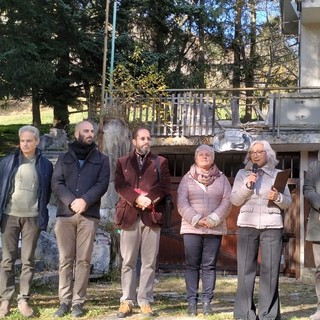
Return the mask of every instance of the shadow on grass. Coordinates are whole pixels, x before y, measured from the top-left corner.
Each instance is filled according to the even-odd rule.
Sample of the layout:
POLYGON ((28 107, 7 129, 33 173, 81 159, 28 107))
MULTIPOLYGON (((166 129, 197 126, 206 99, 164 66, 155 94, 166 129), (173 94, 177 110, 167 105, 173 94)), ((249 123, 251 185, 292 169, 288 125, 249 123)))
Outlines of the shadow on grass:
MULTIPOLYGON (((158 275, 154 290, 154 294, 155 300, 153 306, 156 316, 152 318, 167 320, 180 319, 191 319, 187 315, 187 303, 184 276, 158 275)), ((311 314, 315 313, 316 305, 316 299, 313 285, 304 283, 300 281, 292 279, 281 278, 280 287, 281 306, 282 320, 307 320, 311 314)), ((84 306, 86 313, 81 319, 92 320, 110 320, 117 319, 117 312, 121 295, 120 281, 108 281, 101 279, 101 281, 90 282, 88 290, 88 298, 84 306)), ((236 277, 223 276, 219 275, 217 279, 215 294, 212 304, 214 312, 213 316, 204 316, 202 313, 202 306, 199 302, 199 314, 196 319, 221 320, 229 320, 233 319, 233 308, 236 285, 236 277)), ((47 320, 57 319, 52 316, 59 305, 58 292, 57 287, 53 286, 38 286, 33 288, 32 304, 35 311, 35 318, 47 320)), ((11 314, 5 319, 10 320, 19 320, 25 319, 19 313, 14 302, 11 314)), ((140 314, 140 309, 136 305, 132 316, 128 317, 129 320, 142 319, 148 319, 140 314)), ((69 314, 61 319, 72 319, 72 316, 69 314)), ((255 292, 255 299, 258 293, 255 292)))

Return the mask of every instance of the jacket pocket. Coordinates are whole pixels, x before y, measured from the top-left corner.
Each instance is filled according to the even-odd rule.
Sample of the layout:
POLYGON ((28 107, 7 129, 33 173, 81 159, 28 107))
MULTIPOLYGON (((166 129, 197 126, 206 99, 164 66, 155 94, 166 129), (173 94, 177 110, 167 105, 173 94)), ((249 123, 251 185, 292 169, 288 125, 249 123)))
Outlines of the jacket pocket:
POLYGON ((279 214, 281 213, 281 209, 277 206, 272 206, 274 207, 268 207, 267 209, 267 213, 270 214, 279 214))
POLYGON ((252 214, 254 211, 253 207, 247 206, 242 206, 240 210, 240 213, 248 214, 252 214))
POLYGON ((127 203, 124 200, 120 199, 116 205, 115 212, 115 217, 114 219, 115 225, 120 226, 122 223, 126 208, 127 203))

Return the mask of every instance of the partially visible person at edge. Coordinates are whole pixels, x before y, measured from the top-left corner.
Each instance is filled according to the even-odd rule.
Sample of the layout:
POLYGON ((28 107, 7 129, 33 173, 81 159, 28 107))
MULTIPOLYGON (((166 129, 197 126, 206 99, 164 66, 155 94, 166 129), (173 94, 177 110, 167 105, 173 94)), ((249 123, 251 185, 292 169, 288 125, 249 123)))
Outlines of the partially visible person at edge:
POLYGON ((275 152, 267 141, 253 141, 244 161, 246 165, 244 169, 239 170, 235 178, 230 200, 234 206, 241 206, 237 221, 238 228, 237 249, 237 288, 234 306, 234 317, 238 319, 255 320, 281 320, 280 305, 278 286, 279 282, 279 272, 282 248, 283 222, 283 210, 288 208, 291 203, 291 196, 287 185, 282 195, 273 186, 277 174, 280 170, 275 168, 278 163, 275 152), (254 299, 254 289, 258 266, 258 255, 259 247, 261 252, 258 303, 258 318, 254 299), (257 173, 253 172, 253 164, 257 164, 258 168, 257 173), (268 206, 269 200, 273 203, 268 206))
POLYGON ((320 151, 318 155, 318 160, 311 163, 307 171, 304 182, 303 191, 306 200, 309 202, 310 206, 309 216, 308 218, 306 236, 306 240, 312 242, 312 246, 315 265, 316 268, 315 273, 315 289, 317 297, 317 308, 315 313, 310 316, 310 320, 320 320, 320 151))
POLYGON ((18 302, 18 309, 24 317, 31 317, 35 313, 29 304, 30 294, 30 290, 34 274, 34 260, 37 243, 41 230, 46 230, 48 222, 48 211, 47 206, 49 202, 51 193, 51 179, 53 168, 52 163, 42 155, 38 146, 40 138, 38 129, 32 126, 23 126, 19 130, 20 147, 13 153, 2 159, 0 163, 0 213, 1 227, 2 259, 0 269, 0 295, 1 299, 0 314, 0 318, 6 317, 10 312, 10 307, 15 290, 15 262, 18 257, 18 244, 21 233, 21 260, 22 264, 20 277, 19 281, 20 285, 20 291, 17 298, 18 302))
POLYGON ((141 309, 141 313, 146 316, 153 316, 154 314, 151 305, 153 301, 153 290, 157 257, 159 248, 160 232, 162 220, 155 216, 159 214, 165 215, 165 209, 162 200, 170 191, 170 176, 167 158, 153 155, 150 150, 151 137, 148 129, 140 127, 135 130, 132 134, 132 143, 134 147, 134 151, 127 156, 119 158, 117 162, 115 174, 115 188, 120 197, 116 206, 115 225, 121 229, 120 238, 120 250, 122 258, 121 280, 122 294, 120 301, 120 306, 116 317, 123 318, 132 314, 135 302, 137 302, 141 309), (136 295, 137 283, 137 273, 136 269, 139 250, 141 257, 141 266, 139 287, 136 295))
POLYGON ((80 317, 84 315, 83 307, 87 297, 87 290, 93 244, 99 223, 101 198, 107 192, 110 175, 110 166, 108 157, 99 151, 94 141, 94 127, 89 121, 80 121, 75 128, 75 141, 69 144, 69 151, 60 155, 56 163, 52 179, 52 189, 57 198, 57 216, 55 230, 59 253, 59 293, 60 307, 54 312, 54 317, 62 317, 72 309, 71 314, 75 317, 80 317))
POLYGON ((183 235, 186 265, 185 278, 187 292, 188 308, 188 316, 197 316, 198 312, 199 288, 200 270, 202 279, 202 292, 201 296, 202 304, 202 311, 204 315, 211 315, 213 311, 211 304, 214 294, 216 279, 216 265, 221 244, 222 236, 227 233, 226 220, 231 208, 230 198, 231 188, 230 184, 227 178, 218 168, 214 163, 214 149, 207 145, 200 145, 195 152, 195 162, 181 180, 177 192, 178 196, 177 201, 177 209, 182 218, 180 233, 183 235))

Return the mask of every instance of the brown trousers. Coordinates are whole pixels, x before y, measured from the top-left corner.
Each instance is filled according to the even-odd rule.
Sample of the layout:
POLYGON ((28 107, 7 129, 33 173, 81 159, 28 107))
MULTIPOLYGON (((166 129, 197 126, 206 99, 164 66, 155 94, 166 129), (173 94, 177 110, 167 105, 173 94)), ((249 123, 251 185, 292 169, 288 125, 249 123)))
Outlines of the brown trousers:
POLYGON ((57 240, 59 252, 59 294, 60 304, 64 303, 73 306, 78 304, 82 304, 86 301, 89 273, 90 275, 91 261, 91 257, 93 249, 93 245, 99 222, 98 219, 87 217, 81 214, 75 214, 70 217, 58 217, 55 226, 55 232, 57 240))

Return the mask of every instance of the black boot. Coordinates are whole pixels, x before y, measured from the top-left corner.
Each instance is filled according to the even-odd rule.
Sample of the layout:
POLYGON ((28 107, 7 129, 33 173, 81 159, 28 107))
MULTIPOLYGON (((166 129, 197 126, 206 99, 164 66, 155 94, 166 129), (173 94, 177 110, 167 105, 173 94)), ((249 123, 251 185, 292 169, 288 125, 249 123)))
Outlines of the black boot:
POLYGON ((63 303, 59 305, 59 307, 54 314, 54 317, 62 317, 66 315, 70 310, 70 305, 63 303))
POLYGON ((188 315, 191 316, 197 316, 197 306, 196 302, 192 302, 188 304, 188 315))
POLYGON ((212 309, 211 304, 210 302, 204 302, 203 305, 203 314, 206 315, 211 315, 213 313, 212 309))

